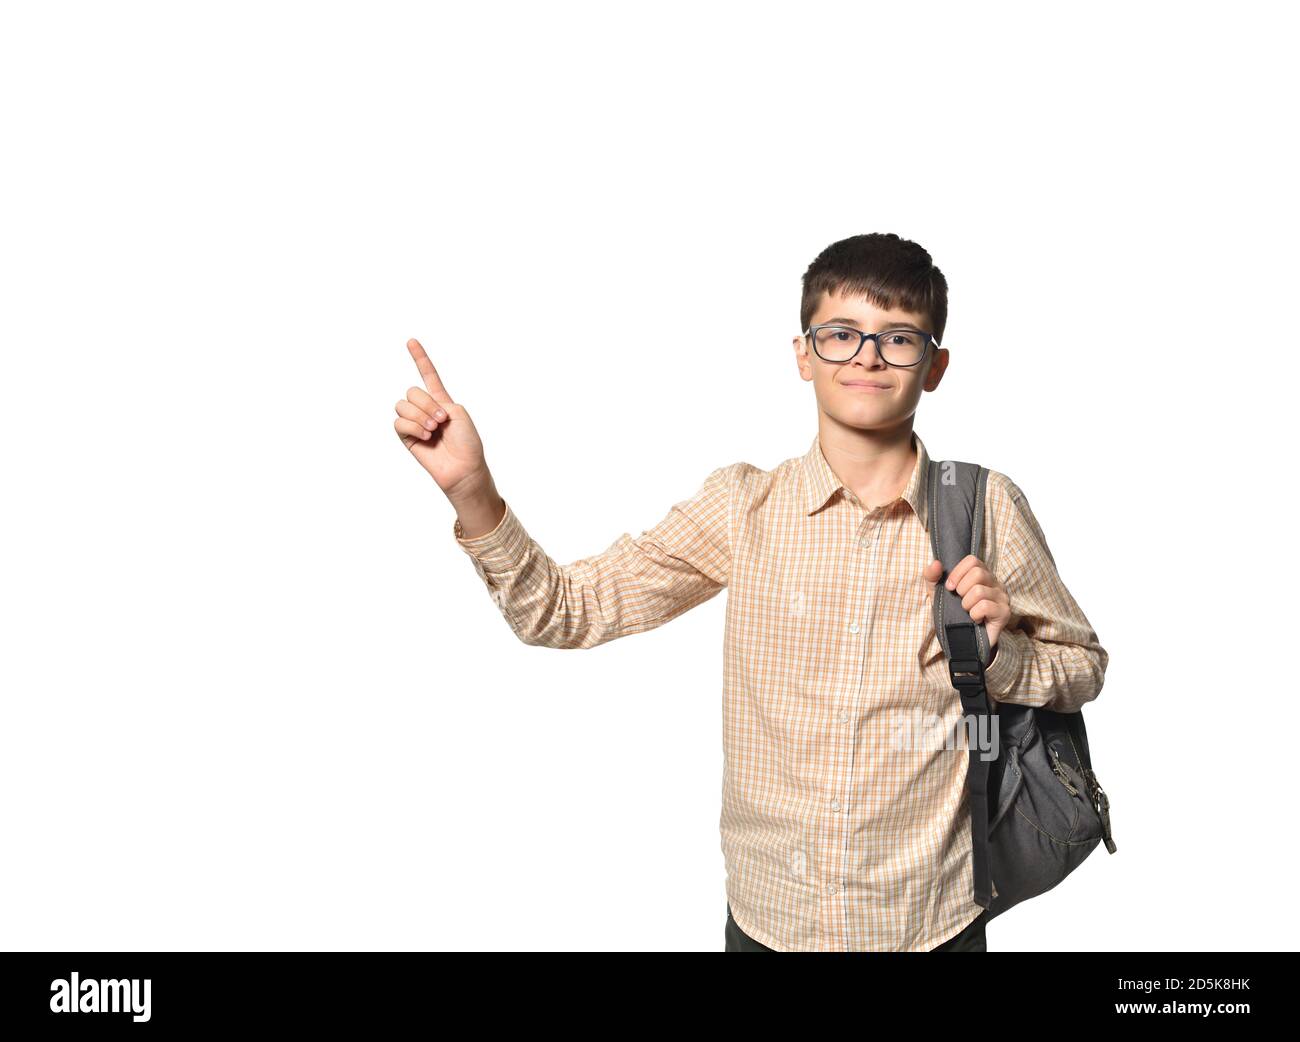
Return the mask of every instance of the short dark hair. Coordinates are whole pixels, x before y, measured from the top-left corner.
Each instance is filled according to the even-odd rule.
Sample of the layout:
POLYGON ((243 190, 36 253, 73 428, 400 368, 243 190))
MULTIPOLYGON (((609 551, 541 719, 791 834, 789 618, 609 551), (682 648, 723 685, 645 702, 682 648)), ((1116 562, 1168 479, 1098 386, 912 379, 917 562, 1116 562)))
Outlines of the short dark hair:
POLYGON ((836 242, 824 249, 809 266, 803 277, 800 332, 807 330, 823 292, 866 296, 877 308, 902 310, 927 316, 935 338, 942 342, 947 315, 947 282, 942 272, 935 266, 929 253, 918 244, 892 233, 871 233, 853 236, 836 242))

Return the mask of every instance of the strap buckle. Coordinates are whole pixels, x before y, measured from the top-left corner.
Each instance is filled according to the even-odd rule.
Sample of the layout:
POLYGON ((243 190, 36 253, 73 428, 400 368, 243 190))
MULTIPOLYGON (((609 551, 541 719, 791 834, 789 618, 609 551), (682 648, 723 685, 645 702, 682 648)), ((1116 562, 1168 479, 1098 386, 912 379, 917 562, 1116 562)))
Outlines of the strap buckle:
POLYGON ((950 675, 953 686, 959 689, 984 687, 986 683, 982 663, 973 659, 949 659, 949 666, 950 675))

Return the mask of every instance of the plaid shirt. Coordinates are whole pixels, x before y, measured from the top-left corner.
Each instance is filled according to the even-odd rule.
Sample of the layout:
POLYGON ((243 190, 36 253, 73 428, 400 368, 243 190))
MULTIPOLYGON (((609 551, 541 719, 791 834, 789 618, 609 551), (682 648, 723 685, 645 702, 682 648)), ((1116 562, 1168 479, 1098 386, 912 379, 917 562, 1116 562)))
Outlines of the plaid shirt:
MULTIPOLYGON (((741 461, 712 471, 694 496, 672 506, 664 520, 635 538, 625 532, 603 553, 565 565, 556 564, 527 533, 509 506, 494 531, 467 540, 457 519, 453 532, 520 641, 553 648, 586 648, 661 625, 727 588, 723 686, 724 774, 720 826, 731 915, 745 933, 777 951, 929 951, 963 929, 982 911, 972 900, 971 837, 964 779, 970 755, 951 741, 962 710, 932 621, 933 586, 921 577, 932 556, 926 525, 927 450, 914 433, 918 461, 900 498, 868 510, 832 472, 815 437, 808 452, 766 471, 741 461)), ((1074 711, 1100 693, 1109 656, 1058 574, 1046 541, 1023 493, 1007 476, 989 469, 981 559, 1008 591, 1013 613, 986 671, 989 695, 997 700, 1074 711)))

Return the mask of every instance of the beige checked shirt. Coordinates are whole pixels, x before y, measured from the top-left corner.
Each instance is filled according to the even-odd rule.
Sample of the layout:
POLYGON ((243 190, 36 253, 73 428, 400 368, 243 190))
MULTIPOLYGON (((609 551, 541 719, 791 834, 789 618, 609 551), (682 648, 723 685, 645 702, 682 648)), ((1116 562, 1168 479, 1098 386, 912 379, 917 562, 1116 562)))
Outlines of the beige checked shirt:
MULTIPOLYGON (((982 911, 972 900, 971 837, 964 781, 970 754, 951 739, 961 712, 929 609, 933 588, 921 575, 932 557, 926 526, 927 450, 914 433, 918 461, 900 498, 868 510, 830 469, 816 436, 808 452, 766 471, 741 461, 712 471, 694 496, 672 506, 664 520, 635 538, 625 532, 604 553, 560 566, 530 537, 509 506, 494 531, 466 540, 457 520, 453 532, 518 638, 529 645, 585 649, 661 625, 727 588, 723 688, 724 772, 720 823, 727 901, 742 931, 777 951, 929 951, 960 931, 982 911)), ((989 470, 981 558, 1009 592, 1013 614, 986 675, 994 699, 1071 711, 1099 695, 1109 657, 1057 572, 1054 560, 1024 494, 1008 477, 989 470)))

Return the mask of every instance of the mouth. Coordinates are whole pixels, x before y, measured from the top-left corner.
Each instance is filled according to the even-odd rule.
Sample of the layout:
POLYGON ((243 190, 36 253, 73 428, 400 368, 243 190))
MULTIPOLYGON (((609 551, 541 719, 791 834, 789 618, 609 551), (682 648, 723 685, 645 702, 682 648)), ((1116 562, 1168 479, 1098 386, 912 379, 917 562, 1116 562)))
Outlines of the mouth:
POLYGON ((890 385, 874 381, 862 380, 850 380, 848 381, 841 381, 842 386, 873 390, 886 390, 890 389, 890 385))

